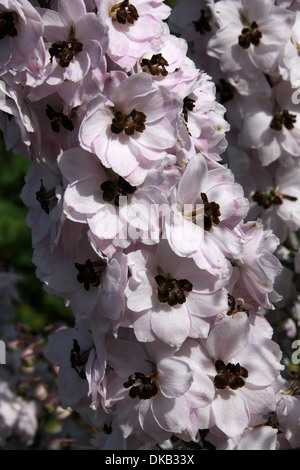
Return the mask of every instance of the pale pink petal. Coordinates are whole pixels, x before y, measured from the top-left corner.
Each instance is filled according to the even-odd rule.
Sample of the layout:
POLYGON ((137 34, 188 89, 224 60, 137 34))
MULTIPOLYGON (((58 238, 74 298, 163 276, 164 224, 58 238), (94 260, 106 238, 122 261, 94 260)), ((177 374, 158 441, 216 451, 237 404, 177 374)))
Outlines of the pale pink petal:
MULTIPOLYGON (((113 137, 108 140, 106 150, 104 154, 107 163, 119 176, 125 177, 134 171, 138 167, 138 162, 131 148, 130 143, 130 137, 122 134, 117 137, 113 137)), ((100 145, 100 139, 99 142, 100 145)))
POLYGON ((263 388, 254 389, 251 383, 248 387, 248 379, 246 379, 246 386, 242 387, 241 392, 247 405, 249 412, 251 416, 263 416, 268 414, 276 409, 276 394, 274 389, 272 385, 267 387, 263 388))
POLYGON ((276 450, 278 431, 277 429, 270 426, 261 426, 248 432, 243 435, 237 446, 237 450, 249 451, 262 450, 264 451, 269 450, 276 450))
POLYGON ((247 344, 250 326, 247 314, 243 312, 240 312, 232 316, 224 318, 213 328, 208 337, 206 343, 209 354, 215 359, 222 359, 225 363, 229 362, 232 357, 239 352, 244 349, 246 344, 247 344), (225 337, 227 341, 223 341, 225 337))
POLYGON ((191 326, 189 334, 189 337, 194 338, 207 338, 208 335, 210 330, 210 326, 209 317, 207 318, 202 318, 198 316, 192 314, 190 315, 191 321, 191 326))
POLYGON ((189 403, 187 399, 184 395, 176 398, 165 398, 163 394, 158 394, 152 402, 152 408, 153 414, 156 420, 161 427, 167 431, 174 433, 179 433, 185 430, 188 425, 189 419, 189 414, 190 410, 189 403))
MULTIPOLYGON (((152 81, 150 76, 146 74, 142 73, 132 75, 122 82, 112 93, 110 97, 111 100, 114 104, 117 110, 124 112, 130 112, 135 108, 129 103, 135 98, 141 95, 148 93, 151 89, 152 85, 152 81)), ((141 112, 144 110, 138 108, 136 110, 141 112)))
POLYGON ((149 311, 144 311, 141 313, 134 312, 132 315, 133 321, 132 321, 135 334, 137 340, 143 343, 145 342, 147 343, 152 342, 156 339, 157 339, 153 333, 151 327, 151 310, 147 310, 149 311))
POLYGON ((171 358, 165 358, 160 361, 158 365, 158 375, 159 387, 161 391, 164 396, 170 398, 174 398, 183 395, 190 387, 193 380, 192 370, 190 368, 185 362, 179 359, 171 358))
POLYGON ((285 367, 279 363, 282 355, 279 345, 273 341, 267 338, 259 338, 258 344, 250 344, 236 356, 239 358, 240 364, 248 370, 248 375, 247 382, 259 386, 267 386, 271 384, 278 375, 280 371, 285 367))
POLYGON ((83 0, 72 0, 72 5, 68 2, 59 2, 59 11, 58 9, 59 15, 57 16, 61 16, 66 20, 72 22, 76 24, 79 19, 83 16, 86 15, 86 9, 85 4, 83 0))
POLYGON ((138 428, 138 431, 140 431, 139 426, 136 424, 138 423, 139 401, 133 400, 129 398, 123 402, 121 407, 118 410, 117 420, 119 424, 123 434, 123 438, 125 439, 129 436, 138 428))
POLYGON ((101 194, 99 190, 99 180, 96 174, 95 176, 90 176, 84 179, 74 183, 70 184, 67 188, 64 194, 64 201, 67 206, 72 208, 76 211, 82 214, 93 214, 99 211, 103 205, 105 205, 101 194))
POLYGON ((140 282, 136 282, 133 278, 129 278, 128 284, 126 288, 125 293, 127 300, 127 305, 129 309, 135 312, 141 312, 148 309, 152 308, 153 304, 156 303, 155 292, 152 285, 147 278, 140 282))
POLYGON ((100 239, 111 239, 117 238, 117 236, 122 230, 122 223, 118 217, 118 213, 114 205, 110 204, 106 204, 102 206, 102 207, 98 205, 98 211, 95 213, 87 217, 87 221, 92 232, 94 234, 100 239))
POLYGON ((205 407, 209 405, 213 401, 215 394, 215 388, 211 379, 199 368, 193 374, 194 377, 193 382, 189 390, 187 391, 186 396, 188 399, 191 407, 196 409, 205 407))
POLYGON ((177 137, 173 127, 169 123, 166 119, 162 119, 149 124, 145 123, 146 128, 143 133, 137 136, 136 141, 141 145, 151 149, 156 149, 160 151, 170 149, 176 142, 177 137))
POLYGON ((162 442, 166 440, 171 437, 170 432, 164 430, 160 427, 156 421, 153 416, 151 404, 151 400, 141 400, 139 408, 139 422, 143 430, 150 436, 158 442, 162 442))
POLYGON ((188 336, 190 329, 190 317, 184 304, 179 306, 170 307, 167 305, 160 303, 161 304, 156 304, 152 311, 151 320, 151 326, 153 331, 157 336, 157 337, 171 346, 175 346, 179 347, 188 336))
POLYGON ((212 410, 215 422, 218 428, 222 431, 229 437, 235 437, 241 435, 249 423, 250 416, 245 402, 241 394, 237 393, 226 388, 217 394, 212 404, 212 410))
POLYGON ((71 368, 62 369, 59 374, 57 379, 59 392, 61 401, 63 406, 75 406, 81 399, 87 395, 88 391, 88 385, 87 381, 81 379, 78 375, 76 371, 70 367, 71 368))
POLYGON ((69 65, 65 71, 64 75, 65 79, 69 80, 73 82, 78 82, 83 79, 83 78, 87 73, 90 67, 90 60, 89 56, 85 50, 83 50, 83 51, 77 54, 75 59, 72 60, 69 65))
POLYGON ((136 343, 125 340, 119 339, 117 340, 109 340, 105 342, 105 346, 107 353, 107 359, 108 363, 115 371, 120 377, 128 377, 136 371, 147 373, 151 372, 151 366, 146 360, 147 358, 142 348, 136 343))
POLYGON ((101 164, 100 164, 98 159, 94 156, 80 147, 76 147, 74 148, 65 150, 58 159, 59 168, 70 183, 80 179, 83 179, 94 174, 101 173, 101 169, 104 176, 105 172, 101 168, 101 164))
POLYGON ((205 317, 209 317, 217 315, 226 310, 228 306, 228 302, 227 293, 225 290, 220 290, 212 294, 196 294, 192 292, 188 293, 186 302, 189 313, 196 316, 205 317))
POLYGON ((207 165, 204 157, 200 155, 197 155, 190 160, 180 181, 178 187, 178 192, 177 199, 180 205, 189 204, 202 203, 201 194, 201 187, 205 185, 206 181, 207 169, 207 165))

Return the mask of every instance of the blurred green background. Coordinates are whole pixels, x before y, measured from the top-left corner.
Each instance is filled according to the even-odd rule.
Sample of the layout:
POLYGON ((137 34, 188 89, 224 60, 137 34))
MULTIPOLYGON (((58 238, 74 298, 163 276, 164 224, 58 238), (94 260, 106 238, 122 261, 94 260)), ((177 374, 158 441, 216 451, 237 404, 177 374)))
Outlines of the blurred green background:
POLYGON ((6 150, 2 132, 0 138, 0 163, 2 171, 0 173, 0 262, 5 269, 13 269, 16 274, 20 274, 23 278, 17 285, 17 289, 20 295, 21 301, 14 304, 17 316, 16 320, 23 323, 31 330, 40 330, 47 325, 59 321, 73 325, 74 318, 69 308, 65 307, 63 299, 54 295, 50 295, 43 290, 42 283, 36 278, 34 266, 31 261, 33 252, 31 241, 31 231, 27 226, 25 220, 28 210, 20 198, 20 193, 24 184, 24 178, 30 166, 29 162, 23 154, 15 155, 10 151, 6 150))
POLYGON ((167 3, 172 9, 178 2, 178 0, 165 0, 166 5, 167 3))

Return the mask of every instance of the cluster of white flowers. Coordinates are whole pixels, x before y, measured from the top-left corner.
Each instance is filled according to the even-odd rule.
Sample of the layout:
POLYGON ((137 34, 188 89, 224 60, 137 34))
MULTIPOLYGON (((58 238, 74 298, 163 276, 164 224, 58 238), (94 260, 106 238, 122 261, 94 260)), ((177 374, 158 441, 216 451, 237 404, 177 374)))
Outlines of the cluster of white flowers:
POLYGON ((74 324, 49 336, 44 355, 58 369, 58 388, 62 406, 74 408, 94 430, 93 445, 99 449, 189 449, 189 442, 201 449, 208 445, 217 449, 292 448, 300 445, 299 422, 300 416, 299 383, 296 371, 290 384, 281 346, 273 337, 274 329, 267 317, 287 300, 282 286, 286 275, 283 261, 289 257, 284 242, 300 228, 300 194, 296 184, 300 160, 299 117, 291 98, 298 85, 297 3, 275 5, 274 0, 220 0, 180 0, 173 11, 161 0, 6 0, 0 2, 0 121, 7 147, 24 153, 32 163, 20 196, 29 209, 26 221, 32 232, 33 256, 37 276, 47 291, 63 297, 74 313, 74 324))
POLYGON ((226 107, 226 118, 231 127, 227 136, 228 146, 222 157, 234 174, 235 181, 241 184, 249 203, 249 209, 245 221, 260 219, 265 230, 269 230, 279 238, 279 244, 274 253, 284 266, 275 283, 283 298, 275 304, 275 310, 264 312, 275 330, 275 334, 284 354, 283 361, 291 373, 290 382, 286 382, 281 391, 281 399, 277 411, 277 421, 284 429, 290 445, 296 448, 299 444, 299 422, 297 377, 299 360, 296 350, 291 361, 291 352, 299 346, 299 280, 300 176, 300 135, 299 94, 300 80, 299 35, 300 1, 260 0, 248 2, 244 0, 223 0, 216 2, 208 0, 186 1, 178 0, 170 18, 171 29, 186 39, 190 43, 189 55, 199 68, 204 68, 212 77, 216 87, 218 101, 226 107))

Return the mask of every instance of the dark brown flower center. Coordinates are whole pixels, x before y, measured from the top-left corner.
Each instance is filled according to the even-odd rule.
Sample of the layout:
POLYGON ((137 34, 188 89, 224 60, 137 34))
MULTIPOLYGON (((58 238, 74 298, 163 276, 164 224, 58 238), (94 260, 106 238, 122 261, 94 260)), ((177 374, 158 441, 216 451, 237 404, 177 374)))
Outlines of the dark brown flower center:
POLYGON ((185 292, 191 292, 193 288, 193 284, 186 279, 177 280, 168 276, 166 277, 160 274, 155 276, 155 280, 159 286, 157 288, 158 300, 163 303, 166 303, 170 306, 174 306, 178 304, 182 304, 186 302, 186 297, 185 292))
POLYGON ((16 13, 14 12, 2 12, 0 15, 0 39, 2 39, 8 36, 13 37, 17 36, 18 35, 17 30, 15 26, 15 23, 17 19, 18 18, 16 13))
POLYGON ((134 398, 138 397, 139 399, 144 400, 150 399, 156 395, 159 390, 156 381, 157 374, 156 369, 153 363, 153 369, 151 373, 145 374, 141 372, 136 372, 129 376, 127 381, 123 383, 124 388, 130 388, 129 393, 129 398, 134 398))
POLYGON ((227 365, 221 360, 219 359, 215 361, 215 367, 217 374, 214 379, 214 384, 216 388, 222 390, 228 387, 233 390, 237 390, 245 385, 245 381, 243 379, 248 377, 248 371, 243 367, 241 367, 239 363, 235 364, 228 363, 227 365))
POLYGON ((211 27, 209 23, 209 22, 211 19, 211 15, 209 10, 207 11, 201 8, 200 17, 197 21, 193 21, 194 26, 196 31, 203 35, 207 32, 209 32, 211 31, 211 27))
POLYGON ((106 424, 104 424, 103 429, 102 429, 105 434, 109 435, 111 434, 113 429, 112 426, 112 422, 109 424, 104 423, 106 424))
POLYGON ((218 204, 214 202, 209 202, 206 194, 205 193, 201 193, 202 200, 204 205, 204 228, 206 231, 210 231, 213 223, 217 225, 221 222, 219 218, 221 215, 220 208, 219 204, 218 204))
POLYGON ((136 191, 136 187, 130 185, 126 180, 119 176, 118 181, 113 181, 109 180, 102 183, 100 187, 103 192, 103 197, 104 201, 109 202, 113 202, 115 206, 119 207, 119 196, 127 196, 128 194, 132 194, 136 191))
POLYGON ((283 392, 280 392, 284 395, 296 396, 300 396, 300 374, 295 371, 291 371, 289 381, 288 379, 289 385, 289 387, 287 391, 283 392))
POLYGON ((52 4, 54 0, 38 0, 38 2, 41 8, 44 8, 51 9, 52 4))
POLYGON ((143 71, 149 73, 154 76, 158 76, 160 75, 164 76, 168 75, 168 72, 165 67, 169 65, 166 59, 165 60, 161 53, 159 53, 157 54, 152 55, 151 59, 145 59, 147 58, 142 59, 141 63, 140 63, 143 71))
POLYGON ((195 105, 195 100, 187 96, 187 97, 184 98, 183 103, 183 107, 182 111, 184 118, 184 119, 187 124, 188 120, 188 111, 192 111, 194 109, 195 105))
POLYGON ((271 129, 278 131, 282 130, 282 127, 285 126, 288 130, 292 130, 297 119, 297 116, 294 114, 290 114, 288 110, 286 109, 285 109, 281 111, 277 111, 273 117, 270 124, 271 129))
POLYGON ((292 201, 297 201, 297 197, 292 196, 285 194, 283 194, 279 193, 276 189, 274 190, 269 191, 271 192, 256 191, 252 196, 252 200, 265 209, 269 208, 273 205, 282 205, 284 201, 282 200, 285 199, 292 201))
POLYGON ((242 300, 236 300, 232 295, 228 293, 228 304, 229 310, 227 311, 227 315, 233 315, 239 312, 244 312, 248 314, 249 313, 247 309, 245 308, 242 300))
POLYGON ((70 118, 61 112, 58 112, 53 109, 49 104, 47 104, 46 111, 46 115, 49 119, 51 122, 51 127, 54 132, 59 133, 60 131, 60 125, 61 125, 66 129, 71 131, 74 130, 74 126, 70 118))
POLYGON ((116 112, 112 121, 111 127, 111 131, 116 134, 120 134, 124 131, 126 135, 131 136, 133 135, 135 131, 142 133, 145 129, 146 116, 143 112, 139 112, 134 109, 127 115, 119 111, 116 112))
POLYGON ((91 286, 93 287, 97 287, 100 285, 102 274, 106 268, 107 264, 105 260, 100 260, 93 262, 89 259, 84 263, 86 264, 75 263, 75 266, 78 271, 77 280, 78 282, 83 284, 86 291, 89 291, 91 286))
POLYGON ((40 182, 41 182, 39 191, 36 192, 36 198, 39 203, 40 203, 41 207, 45 212, 47 214, 49 214, 50 210, 55 206, 58 200, 56 196, 55 189, 55 188, 50 189, 46 189, 44 185, 43 186, 43 181, 41 178, 40 182))
POLYGON ((57 41, 51 44, 51 47, 49 48, 50 58, 51 63, 54 56, 57 60, 59 65, 64 68, 68 67, 70 63, 75 56, 75 55, 83 50, 83 44, 76 39, 73 27, 71 27, 69 33, 67 41, 57 41))
POLYGON ((216 90, 219 95, 219 103, 224 104, 229 101, 233 99, 234 95, 235 88, 226 80, 222 78, 218 81, 220 82, 216 84, 216 90))
POLYGON ((77 340, 73 338, 73 347, 71 351, 70 352, 70 362, 71 366, 77 373, 80 378, 85 379, 86 379, 85 368, 85 366, 87 362, 89 356, 90 350, 87 350, 82 352, 80 351, 80 347, 77 340))
POLYGON ((245 26, 239 36, 239 45, 244 49, 249 49, 251 43, 255 46, 258 46, 262 37, 262 33, 258 28, 257 22, 253 21, 250 26, 245 26))
POLYGON ((134 5, 130 4, 129 0, 125 0, 121 2, 117 4, 116 4, 111 8, 110 13, 111 18, 121 24, 125 24, 127 23, 132 24, 136 21, 138 20, 139 16, 138 12, 134 5))

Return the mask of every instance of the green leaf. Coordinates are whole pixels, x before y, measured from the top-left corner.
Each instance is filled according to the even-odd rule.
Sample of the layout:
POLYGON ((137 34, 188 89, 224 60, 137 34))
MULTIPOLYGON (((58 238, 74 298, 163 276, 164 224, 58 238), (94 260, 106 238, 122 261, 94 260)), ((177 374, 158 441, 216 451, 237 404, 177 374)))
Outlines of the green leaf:
POLYGON ((177 5, 178 1, 179 0, 165 0, 164 3, 165 3, 171 7, 172 8, 173 8, 177 5))

